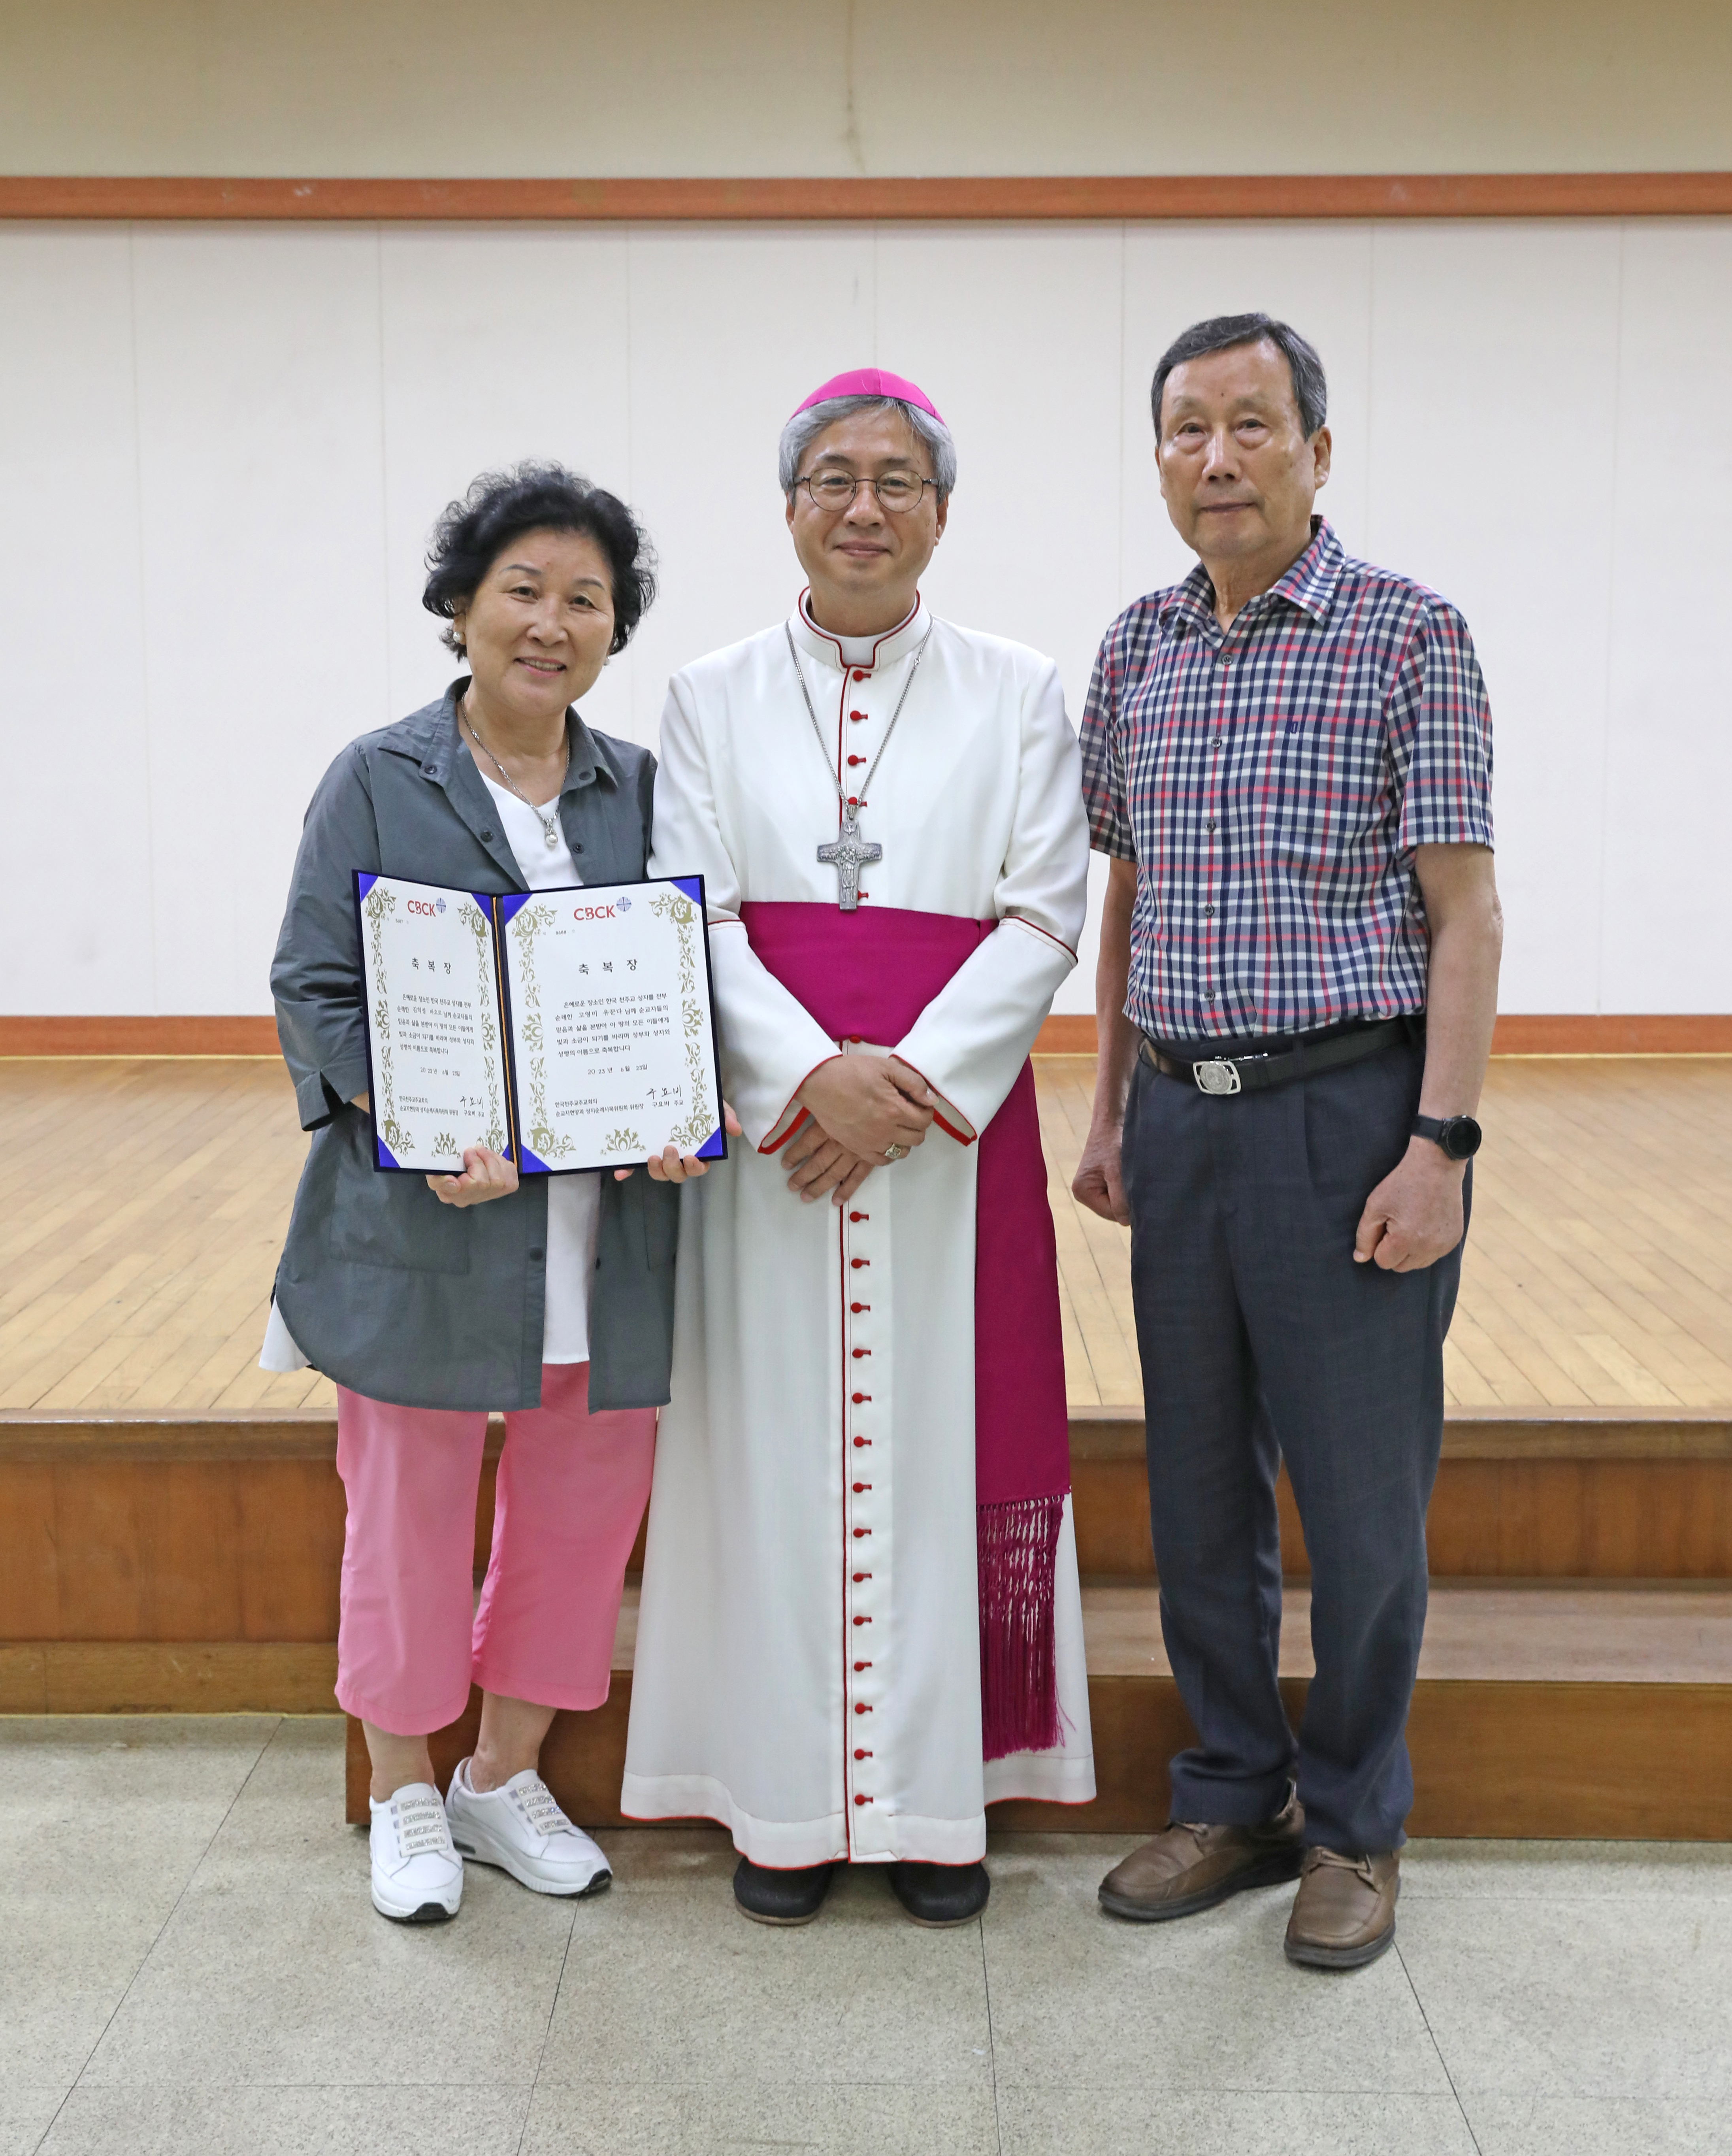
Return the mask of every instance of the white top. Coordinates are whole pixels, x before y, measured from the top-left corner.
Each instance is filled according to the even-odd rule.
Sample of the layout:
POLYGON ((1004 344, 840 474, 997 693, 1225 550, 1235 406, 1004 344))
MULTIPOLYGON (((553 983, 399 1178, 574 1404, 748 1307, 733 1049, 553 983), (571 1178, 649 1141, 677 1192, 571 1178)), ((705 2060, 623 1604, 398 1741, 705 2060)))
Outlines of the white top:
MULTIPOLYGON (((543 1362, 575 1364, 589 1359, 588 1315, 590 1281, 594 1270, 600 1183, 593 1173, 549 1177, 543 1362)), ((562 833, 556 848, 547 847, 543 824, 529 805, 480 773, 500 814, 504 832, 525 881, 532 890, 582 885, 582 880, 562 833)), ((259 1367, 272 1373, 287 1373, 310 1367, 273 1300, 259 1367)))
MULTIPOLYGON (((588 1173, 549 1176, 543 1362, 574 1364, 589 1359, 588 1315, 590 1284, 594 1268, 599 1205, 599 1178, 588 1173)), ((556 847, 548 847, 541 818, 525 803, 480 772, 476 767, 500 812, 503 829, 524 880, 531 890, 579 886, 582 880, 561 832, 556 847)))

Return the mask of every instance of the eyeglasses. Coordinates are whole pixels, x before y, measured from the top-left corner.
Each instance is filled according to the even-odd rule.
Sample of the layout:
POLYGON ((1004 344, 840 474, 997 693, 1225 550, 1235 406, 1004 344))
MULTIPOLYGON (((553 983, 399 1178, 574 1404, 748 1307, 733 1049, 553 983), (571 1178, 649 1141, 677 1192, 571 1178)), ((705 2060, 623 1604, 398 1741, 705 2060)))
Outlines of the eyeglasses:
POLYGON ((925 488, 937 485, 911 472, 893 471, 876 479, 858 478, 840 470, 830 470, 796 480, 796 488, 804 488, 814 507, 829 515, 844 512, 851 507, 862 485, 871 488, 882 508, 893 514, 904 514, 920 505, 925 488))

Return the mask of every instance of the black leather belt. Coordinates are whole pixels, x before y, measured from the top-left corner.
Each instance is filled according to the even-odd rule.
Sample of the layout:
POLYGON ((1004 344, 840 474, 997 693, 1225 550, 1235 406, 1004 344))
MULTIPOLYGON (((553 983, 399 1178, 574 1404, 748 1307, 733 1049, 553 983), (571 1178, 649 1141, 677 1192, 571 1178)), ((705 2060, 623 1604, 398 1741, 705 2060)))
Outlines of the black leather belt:
POLYGON ((1347 1065, 1406 1040, 1422 1037, 1423 1019, 1397 1018, 1335 1033, 1309 1041, 1301 1039, 1293 1048, 1284 1050, 1192 1061, 1171 1055, 1145 1034, 1139 1052, 1142 1060, 1161 1075, 1194 1085, 1204 1094, 1222 1097, 1277 1087, 1306 1076, 1347 1065))

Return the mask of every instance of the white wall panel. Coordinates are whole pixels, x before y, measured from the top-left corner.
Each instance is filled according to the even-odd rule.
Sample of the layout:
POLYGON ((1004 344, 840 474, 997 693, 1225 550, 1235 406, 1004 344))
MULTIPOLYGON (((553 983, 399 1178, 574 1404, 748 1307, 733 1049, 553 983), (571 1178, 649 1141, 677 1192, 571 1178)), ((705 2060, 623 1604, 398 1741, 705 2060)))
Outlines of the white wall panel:
POLYGON ((653 743, 669 674, 694 656, 751 634, 788 611, 803 581, 786 529, 776 470, 776 440, 789 413, 821 381, 845 368, 876 363, 874 236, 869 229, 761 228, 709 233, 678 228, 638 230, 632 237, 630 358, 633 501, 658 543, 664 575, 663 595, 637 641, 632 733, 653 743))
POLYGON ((1617 469, 1617 510, 1606 792, 1608 810, 1599 922, 1604 1009, 1632 1011, 1732 1010, 1732 906, 1728 902, 1728 803, 1732 800, 1732 680, 1724 660, 1732 559, 1732 227, 1632 226, 1625 238, 1617 469))
POLYGON ((5 822, 6 903, 0 934, 0 988, 7 1008, 49 1013, 125 1013, 156 1008, 145 674, 133 399, 130 239, 124 230, 94 228, 72 235, 46 229, 0 232, 0 598, 5 669, 4 738, 12 783, 5 822), (71 881, 73 870, 100 880, 71 881))
MULTIPOLYGON (((878 246, 878 353, 883 363, 917 380, 943 413, 958 443, 959 481, 946 532, 923 587, 931 605, 961 624, 1035 646, 1058 661, 1073 722, 1079 723, 1099 631, 1104 624, 1104 598, 1119 583, 1120 326, 1124 238, 1120 228, 1008 228, 980 230, 935 228, 884 234, 878 246)), ((1096 934, 1092 914, 1075 968, 1054 1002, 1061 1012, 1093 1009, 1096 934)))
POLYGON ((1208 225, 1132 228, 1126 237, 1124 313, 1122 572, 1117 609, 1148 590, 1179 580, 1196 562, 1175 533, 1159 493, 1150 392, 1155 367, 1166 348, 1188 325, 1214 316, 1261 311, 1291 322, 1319 351, 1328 375, 1335 468, 1319 504, 1352 548, 1364 531, 1368 449, 1371 231, 1365 226, 1208 225))
POLYGON ((1552 224, 1381 228, 1373 250, 1371 503, 1364 545, 1371 557, 1431 585, 1465 613, 1492 697, 1499 881, 1511 923, 1502 991, 1504 1008, 1525 1012, 1591 1011, 1601 1008, 1599 921, 1616 429, 1620 230, 1616 226, 1552 224))
POLYGON ((191 1013, 269 1009, 267 969, 305 802, 337 744, 387 716, 386 599, 379 362, 378 242, 373 231, 153 230, 136 236, 138 449, 143 526, 158 1009, 191 1013))
MULTIPOLYGON (((1156 488, 1145 385, 1165 342, 1200 315, 1268 305, 1311 335, 1329 364, 1337 469, 1324 503, 1348 547, 1427 580, 1463 606, 1483 654, 1497 721, 1499 866, 1509 919, 1504 1007, 1517 1010, 1732 1009, 1732 961, 1723 926, 1721 803, 1732 783, 1732 703, 1716 646, 1732 554, 1719 506, 1732 489, 1732 225, 814 229, 18 228, 0 236, 0 617, 8 645, 7 749, 32 788, 7 854, 14 891, 52 878, 66 856, 49 803, 89 819, 128 899, 71 909, 59 943, 0 940, 0 1008, 15 1011, 262 1011, 281 899, 307 795, 337 746, 435 694, 449 669, 419 600, 426 535, 441 506, 481 469, 533 453, 560 455, 631 499, 661 549, 664 596, 586 707, 597 724, 653 744, 669 670, 777 617, 798 585, 773 470, 776 437, 791 407, 829 372, 877 362, 923 379, 957 429, 962 485, 928 590, 942 611, 1053 651, 1077 710, 1103 628, 1130 598, 1188 568, 1156 488)), ((1059 1007, 1089 1007, 1093 941, 1059 1007)))
MULTIPOLYGON (((387 230, 381 244, 386 580, 389 595, 390 716, 402 716, 440 695, 459 669, 421 603, 427 543, 438 515, 480 474, 532 457, 555 458, 628 499, 631 499, 628 239, 622 234, 592 230, 387 230)), ((632 730, 628 655, 612 663, 585 707, 597 725, 619 733, 632 730)))

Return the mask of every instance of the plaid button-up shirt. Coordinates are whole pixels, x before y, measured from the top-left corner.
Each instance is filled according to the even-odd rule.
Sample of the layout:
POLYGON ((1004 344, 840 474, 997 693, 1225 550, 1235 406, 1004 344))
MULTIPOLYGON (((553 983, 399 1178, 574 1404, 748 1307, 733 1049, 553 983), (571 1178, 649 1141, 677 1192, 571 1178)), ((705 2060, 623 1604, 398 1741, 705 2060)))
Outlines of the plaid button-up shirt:
POLYGON ((1224 632, 1214 617, 1212 583, 1201 563, 1181 584, 1143 597, 1114 622, 1100 645, 1082 728, 1085 797, 1095 850, 1139 863, 1127 1015, 1146 1033, 1176 1043, 1272 1035, 1424 1010, 1430 939, 1412 853, 1422 844, 1492 844, 1490 722, 1486 692, 1465 621, 1448 603, 1411 581, 1349 557, 1320 517, 1308 549, 1272 589, 1252 599, 1224 632))

